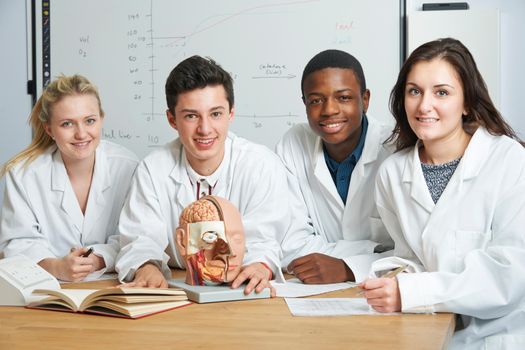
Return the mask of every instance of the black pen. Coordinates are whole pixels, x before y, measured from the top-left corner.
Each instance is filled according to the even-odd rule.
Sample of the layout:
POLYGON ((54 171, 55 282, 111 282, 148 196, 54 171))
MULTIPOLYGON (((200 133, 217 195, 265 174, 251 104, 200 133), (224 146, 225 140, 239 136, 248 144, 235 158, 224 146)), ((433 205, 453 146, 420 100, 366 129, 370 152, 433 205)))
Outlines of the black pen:
POLYGON ((81 257, 85 257, 84 258, 89 256, 93 251, 93 249, 91 246, 86 252, 81 255, 81 257))

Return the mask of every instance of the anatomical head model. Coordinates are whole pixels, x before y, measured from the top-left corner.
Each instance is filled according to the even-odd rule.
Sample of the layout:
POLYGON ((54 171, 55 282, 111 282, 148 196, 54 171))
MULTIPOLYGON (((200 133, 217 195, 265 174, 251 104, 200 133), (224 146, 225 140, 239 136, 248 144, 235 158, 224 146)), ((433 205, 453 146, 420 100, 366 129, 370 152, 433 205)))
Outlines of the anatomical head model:
POLYGON ((232 282, 239 274, 244 256, 245 246, 244 232, 240 214, 236 207, 226 199, 214 196, 205 196, 186 207, 179 218, 179 226, 176 230, 176 244, 178 252, 186 260, 186 283, 192 285, 215 285, 232 282))

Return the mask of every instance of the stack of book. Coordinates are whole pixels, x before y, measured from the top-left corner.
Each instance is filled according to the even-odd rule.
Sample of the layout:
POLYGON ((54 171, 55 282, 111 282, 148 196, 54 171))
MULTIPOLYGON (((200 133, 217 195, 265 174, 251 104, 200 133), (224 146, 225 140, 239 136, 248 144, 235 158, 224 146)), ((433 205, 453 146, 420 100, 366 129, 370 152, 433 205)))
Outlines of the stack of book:
POLYGON ((191 304, 184 290, 177 288, 160 289, 158 288, 128 288, 115 287, 97 290, 87 289, 38 289, 33 291, 33 294, 47 296, 42 299, 28 304, 27 307, 31 308, 62 311, 98 314, 102 315, 136 319, 161 312, 170 310, 191 304))

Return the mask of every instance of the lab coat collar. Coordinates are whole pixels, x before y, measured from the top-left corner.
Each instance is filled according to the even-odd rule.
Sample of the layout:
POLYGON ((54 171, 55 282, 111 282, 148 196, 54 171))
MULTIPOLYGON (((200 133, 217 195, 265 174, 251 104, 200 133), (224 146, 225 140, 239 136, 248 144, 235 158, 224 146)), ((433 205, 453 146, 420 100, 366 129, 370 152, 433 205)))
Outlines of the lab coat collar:
POLYGON ((75 194, 71 184, 59 150, 56 148, 52 155, 51 185, 53 191, 62 192, 61 208, 70 218, 79 233, 81 233, 83 228, 84 216, 81 211, 75 194))
POLYGON ((480 126, 473 135, 466 149, 460 164, 463 163, 463 166, 458 166, 459 170, 461 170, 461 179, 464 181, 476 177, 479 173, 489 155, 492 144, 491 140, 495 137, 490 135, 486 129, 480 126))
POLYGON ((112 180, 110 173, 110 165, 105 152, 102 151, 103 145, 103 140, 97 148, 96 152, 94 170, 85 215, 83 231, 84 235, 88 235, 99 218, 104 212, 107 201, 106 197, 108 192, 106 192, 112 185, 112 180))
MULTIPOLYGON (((380 124, 372 118, 366 116, 368 123, 368 127, 365 140, 364 148, 361 156, 356 166, 357 169, 359 164, 365 165, 376 161, 378 157, 382 144, 377 140, 381 140, 382 129, 382 125, 380 124)), ((363 167, 359 167, 361 172, 363 167)))
POLYGON ((339 195, 328 168, 326 164, 324 156, 322 139, 318 135, 316 141, 314 150, 312 162, 314 167, 314 173, 317 178, 327 192, 332 198, 341 208, 345 206, 339 195))
POLYGON ((188 204, 195 200, 195 195, 192 190, 192 186, 186 168, 187 161, 183 147, 179 139, 176 139, 168 145, 172 156, 173 162, 169 177, 176 183, 180 184, 182 190, 172 199, 176 201, 181 211, 188 204))
POLYGON ((419 153, 420 141, 418 141, 406 159, 403 175, 403 182, 411 183, 411 197, 427 211, 430 213, 434 209, 435 205, 428 189, 420 164, 419 153))
MULTIPOLYGON (((457 186, 456 191, 460 190, 463 182, 477 176, 486 160, 490 150, 491 144, 490 139, 493 138, 484 127, 479 127, 472 137, 458 166, 454 174, 442 195, 447 196, 451 191, 450 186, 457 186)), ((422 142, 418 141, 411 152, 411 156, 407 157, 403 174, 403 182, 412 182, 411 193, 412 198, 425 208, 428 212, 432 212, 435 206, 432 200, 421 169, 418 150, 422 142)))

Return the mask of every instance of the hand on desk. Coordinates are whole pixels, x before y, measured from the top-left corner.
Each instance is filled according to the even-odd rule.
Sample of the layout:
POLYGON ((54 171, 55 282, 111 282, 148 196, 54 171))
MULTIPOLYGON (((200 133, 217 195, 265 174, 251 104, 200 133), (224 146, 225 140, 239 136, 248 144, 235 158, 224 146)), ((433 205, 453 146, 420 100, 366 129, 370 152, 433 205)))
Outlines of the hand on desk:
POLYGON ((239 274, 232 283, 232 288, 238 288, 241 284, 247 280, 249 281, 245 288, 244 293, 247 295, 251 293, 255 288, 255 293, 259 293, 265 288, 270 288, 271 296, 275 298, 275 290, 269 282, 272 276, 272 272, 261 263, 253 263, 242 267, 239 274))
POLYGON ((69 254, 61 258, 46 258, 39 262, 39 265, 49 272, 57 278, 64 281, 78 282, 83 280, 87 275, 95 271, 97 271, 105 267, 104 259, 95 254, 91 254, 87 257, 81 257, 89 249, 85 248, 74 248, 69 254))
POLYGON ((335 258, 330 256, 318 253, 312 253, 296 259, 291 262, 286 268, 304 283, 307 284, 320 284, 335 283, 355 280, 354 274, 342 259, 335 258))
POLYGON ((375 278, 366 280, 359 285, 364 291, 364 296, 367 300, 368 303, 375 311, 388 313, 401 311, 401 299, 397 278, 375 278))
POLYGON ((130 283, 126 283, 119 285, 122 287, 137 287, 160 288, 168 288, 167 282, 164 276, 160 270, 153 264, 149 263, 145 263, 136 271, 134 280, 130 283))

